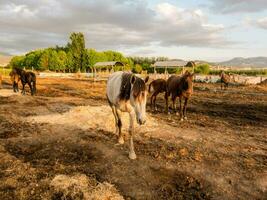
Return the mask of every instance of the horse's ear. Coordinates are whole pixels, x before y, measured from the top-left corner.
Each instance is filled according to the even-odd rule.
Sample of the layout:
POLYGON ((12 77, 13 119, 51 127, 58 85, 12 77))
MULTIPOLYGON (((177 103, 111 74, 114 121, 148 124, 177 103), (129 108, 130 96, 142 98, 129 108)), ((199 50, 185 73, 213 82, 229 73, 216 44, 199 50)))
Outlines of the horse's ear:
POLYGON ((130 81, 131 85, 132 84, 134 83, 136 79, 135 75, 132 75, 130 81))
POLYGON ((149 76, 147 76, 144 80, 145 83, 147 83, 149 79, 149 76))

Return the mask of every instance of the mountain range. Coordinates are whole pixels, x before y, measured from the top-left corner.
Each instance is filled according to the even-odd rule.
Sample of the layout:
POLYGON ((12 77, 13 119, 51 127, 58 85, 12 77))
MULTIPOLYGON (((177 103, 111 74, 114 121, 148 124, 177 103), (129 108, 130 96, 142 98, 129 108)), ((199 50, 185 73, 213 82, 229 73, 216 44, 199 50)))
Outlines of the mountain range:
POLYGON ((230 60, 216 63, 213 64, 217 65, 230 67, 236 67, 253 68, 267 68, 267 57, 250 57, 246 58, 240 57, 236 57, 230 60))

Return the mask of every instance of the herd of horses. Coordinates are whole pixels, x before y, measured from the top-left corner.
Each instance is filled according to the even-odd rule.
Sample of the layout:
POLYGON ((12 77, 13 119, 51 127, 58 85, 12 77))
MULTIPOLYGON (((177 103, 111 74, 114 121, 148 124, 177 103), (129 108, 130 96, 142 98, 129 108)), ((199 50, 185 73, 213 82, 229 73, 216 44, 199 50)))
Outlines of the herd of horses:
MULTIPOLYGON (((157 110, 156 103, 157 94, 164 93, 166 105, 165 110, 169 115, 169 98, 171 95, 172 105, 172 109, 174 113, 178 114, 176 107, 176 99, 179 98, 180 105, 179 109, 180 119, 182 121, 187 119, 186 112, 188 101, 193 93, 193 84, 194 74, 187 71, 180 76, 174 75, 170 76, 167 80, 159 79, 154 80, 147 86, 149 78, 148 76, 144 79, 141 78, 130 72, 126 72, 118 71, 111 74, 107 82, 106 96, 113 113, 115 121, 116 133, 118 136, 118 144, 124 144, 124 136, 122 130, 121 112, 125 112, 129 113, 130 120, 129 131, 129 159, 135 159, 136 155, 134 150, 133 137, 135 128, 134 127, 135 118, 139 125, 145 124, 146 120, 146 105, 148 92, 152 93, 150 103, 152 110, 157 110), (184 99, 184 104, 182 105, 183 101, 184 99)), ((21 80, 22 86, 22 94, 25 95, 25 85, 28 84, 33 96, 36 92, 36 76, 33 72, 29 72, 19 68, 15 68, 9 73, 13 86, 13 91, 18 93, 18 85, 21 80)), ((220 75, 221 79, 221 87, 227 89, 230 78, 230 76, 222 72, 220 75)))

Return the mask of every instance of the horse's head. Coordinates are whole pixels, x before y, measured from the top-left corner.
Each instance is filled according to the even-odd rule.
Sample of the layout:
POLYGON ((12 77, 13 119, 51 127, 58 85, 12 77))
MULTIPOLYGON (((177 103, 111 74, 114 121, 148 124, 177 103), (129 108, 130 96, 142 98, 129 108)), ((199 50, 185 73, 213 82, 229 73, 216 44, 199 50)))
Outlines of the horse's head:
POLYGON ((146 121, 146 109, 147 91, 146 84, 148 81, 149 77, 147 76, 144 80, 140 78, 133 75, 130 80, 131 82, 132 88, 130 96, 130 100, 131 104, 134 108, 136 116, 136 119, 139 125, 144 124, 146 121))
POLYGON ((186 71, 183 76, 182 78, 184 81, 184 88, 187 90, 192 90, 193 88, 193 82, 195 74, 193 73, 188 72, 190 71, 186 71))

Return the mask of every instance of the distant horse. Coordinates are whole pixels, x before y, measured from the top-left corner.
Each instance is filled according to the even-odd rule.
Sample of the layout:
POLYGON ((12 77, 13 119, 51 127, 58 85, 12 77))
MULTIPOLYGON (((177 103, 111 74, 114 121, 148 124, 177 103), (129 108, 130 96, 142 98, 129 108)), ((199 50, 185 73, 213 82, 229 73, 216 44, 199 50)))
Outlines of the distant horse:
POLYGON ((0 88, 2 88, 2 75, 0 73, 0 88))
POLYGON ((121 130, 122 125, 121 118, 121 112, 128 112, 130 117, 129 136, 130 134, 129 149, 129 159, 135 159, 136 155, 134 149, 133 141, 134 127, 134 118, 136 118, 138 124, 141 125, 146 122, 146 101, 147 95, 146 84, 149 78, 150 77, 146 77, 145 80, 142 79, 129 72, 123 72, 119 71, 119 72, 112 73, 107 82, 107 97, 110 107, 111 105, 112 110, 115 120, 116 131, 119 135, 118 142, 123 145, 124 139, 121 130))
POLYGON ((230 81, 230 75, 228 74, 226 74, 222 71, 220 75, 221 87, 222 90, 224 86, 224 89, 227 89, 230 81))
POLYGON ((13 87, 13 90, 15 93, 19 91, 18 86, 20 79, 20 77, 13 69, 9 74, 13 87))
POLYGON ((154 108, 152 109, 157 110, 156 103, 156 98, 159 93, 167 92, 166 91, 166 80, 162 79, 155 79, 157 80, 153 80, 149 85, 149 90, 148 88, 149 93, 152 92, 153 92, 152 97, 151 95, 151 100, 150 104, 151 108, 154 108))
MULTIPOLYGON (((34 95, 36 92, 36 77, 35 73, 31 72, 28 72, 22 69, 18 68, 14 68, 11 72, 11 78, 12 76, 16 77, 16 75, 18 75, 21 81, 23 87, 22 92, 23 95, 25 95, 25 85, 28 84, 30 88, 31 92, 31 95, 34 95)), ((17 81, 16 85, 18 83, 17 81)), ((14 88, 14 85, 13 86, 14 88)))
POLYGON ((168 98, 171 94, 172 96, 172 103, 173 101, 172 107, 175 113, 177 114, 176 110, 176 106, 175 101, 176 103, 176 98, 179 97, 180 105, 180 118, 182 122, 183 120, 188 118, 186 116, 186 112, 187 104, 189 99, 193 93, 193 80, 194 74, 187 71, 181 76, 176 76, 174 75, 172 76, 167 80, 165 97, 166 103, 166 110, 168 114, 168 98), (184 97, 184 105, 182 110, 182 100, 184 97))

